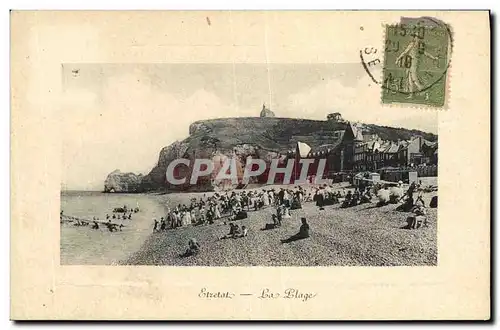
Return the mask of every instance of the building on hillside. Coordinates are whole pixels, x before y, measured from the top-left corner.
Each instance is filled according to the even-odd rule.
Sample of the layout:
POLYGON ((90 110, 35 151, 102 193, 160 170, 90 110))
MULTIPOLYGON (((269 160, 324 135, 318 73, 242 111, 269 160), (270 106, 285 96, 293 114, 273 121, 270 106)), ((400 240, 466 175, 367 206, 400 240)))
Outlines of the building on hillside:
POLYGON ((375 162, 374 161, 374 166, 373 170, 375 170, 386 167, 394 167, 398 166, 398 152, 399 148, 398 144, 391 141, 387 141, 378 151, 378 156, 375 162))
POLYGON ((410 167, 426 163, 425 161, 425 157, 422 151, 422 146, 426 140, 420 136, 416 136, 411 138, 405 146, 399 148, 398 153, 398 164, 401 166, 410 166, 410 167))
POLYGON ((423 155, 422 161, 426 164, 438 165, 437 164, 437 155, 438 145, 437 141, 433 142, 428 141, 424 139, 424 143, 422 144, 421 151, 423 155))
POLYGON ((380 163, 381 158, 379 153, 382 148, 383 141, 377 137, 375 139, 368 141, 357 143, 355 147, 354 162, 354 170, 359 171, 369 171, 373 170, 377 167, 376 163, 379 162, 380 163))
POLYGON ((336 113, 331 113, 327 115, 327 119, 328 121, 341 122, 345 122, 342 117, 340 113, 338 112, 334 112, 336 113))
POLYGON ((363 141, 366 142, 377 140, 379 140, 380 139, 378 134, 374 133, 363 133, 363 141))
MULTIPOLYGON (((354 147, 356 142, 362 141, 362 137, 361 132, 358 132, 356 126, 346 122, 344 130, 338 130, 334 132, 334 137, 330 143, 317 146, 311 146, 305 158, 302 150, 304 150, 304 143, 298 144, 296 150, 289 150, 287 155, 288 159, 294 158, 296 162, 294 167, 293 176, 294 179, 298 178, 301 172, 302 167, 300 164, 300 159, 303 158, 313 159, 315 161, 309 167, 308 175, 317 175, 320 160, 326 159, 325 168, 323 174, 324 177, 331 177, 337 173, 344 172, 349 172, 353 170, 354 158, 354 147)), ((306 149, 310 147, 308 145, 306 149)))
POLYGON ((352 171, 377 171, 381 169, 415 166, 421 164, 437 164, 437 142, 427 141, 419 136, 414 137, 407 141, 391 141, 383 140, 376 134, 363 134, 361 126, 346 121, 343 129, 336 130, 330 142, 317 146, 312 145, 305 148, 309 151, 305 157, 304 144, 294 150, 288 150, 287 159, 294 158, 297 164, 294 168, 295 178, 301 173, 300 158, 314 159, 314 163, 310 165, 308 174, 312 175, 316 174, 320 160, 326 159, 325 171, 323 175, 331 178, 342 173, 348 173, 352 171))
POLYGON ((262 107, 262 109, 260 113, 260 117, 275 117, 275 116, 274 112, 267 108, 265 104, 265 102, 262 107))
POLYGON ((340 166, 334 168, 335 171, 339 171, 341 172, 346 171, 350 171, 354 169, 355 148, 357 144, 361 143, 363 140, 362 132, 357 126, 349 122, 348 121, 340 146, 340 166))
POLYGON ((337 130, 333 132, 334 136, 334 139, 335 141, 342 140, 345 132, 345 130, 337 130))
POLYGON ((354 157, 354 170, 361 171, 366 171, 368 168, 367 160, 369 152, 370 154, 371 152, 371 146, 369 142, 362 142, 364 143, 360 143, 355 146, 354 157))
POLYGON ((414 166, 424 164, 430 165, 437 164, 437 142, 433 142, 427 141, 420 136, 414 137, 408 141, 384 141, 377 136, 373 136, 374 139, 355 144, 354 163, 354 170, 359 171, 373 171, 387 167, 399 167, 414 166))

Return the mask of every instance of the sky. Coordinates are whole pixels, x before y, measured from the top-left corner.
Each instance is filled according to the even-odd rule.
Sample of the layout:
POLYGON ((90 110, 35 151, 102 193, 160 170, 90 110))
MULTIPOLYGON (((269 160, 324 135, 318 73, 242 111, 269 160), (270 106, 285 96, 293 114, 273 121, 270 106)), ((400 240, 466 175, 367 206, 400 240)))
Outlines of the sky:
POLYGON ((344 119, 357 122, 418 129, 428 132, 437 133, 437 112, 408 107, 384 106, 380 104, 380 86, 373 83, 359 63, 323 64, 226 64, 63 64, 62 69, 63 91, 63 116, 62 120, 64 136, 62 157, 63 171, 61 188, 72 190, 102 190, 106 175, 117 169, 122 171, 147 174, 157 162, 160 150, 171 143, 187 137, 189 125, 196 120, 213 118, 259 116, 263 102, 279 117, 303 118, 325 120, 328 113, 340 112, 344 119))

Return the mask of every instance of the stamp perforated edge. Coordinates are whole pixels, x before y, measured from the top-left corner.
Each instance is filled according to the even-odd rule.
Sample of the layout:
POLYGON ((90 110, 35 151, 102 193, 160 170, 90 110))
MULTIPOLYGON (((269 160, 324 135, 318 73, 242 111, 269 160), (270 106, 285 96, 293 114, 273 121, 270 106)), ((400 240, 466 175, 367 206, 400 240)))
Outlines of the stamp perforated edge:
MULTIPOLYGON (((384 103, 383 98, 384 88, 380 85, 380 96, 379 101, 381 106, 387 108, 410 108, 431 111, 445 111, 449 110, 449 103, 451 96, 452 59, 453 47, 454 33, 451 25, 445 22, 443 22, 447 27, 450 34, 450 43, 448 49, 448 66, 445 75, 445 81, 444 90, 445 88, 444 102, 443 106, 435 106, 410 102, 406 103, 392 102, 394 103, 384 103)), ((401 24, 399 23, 393 23, 391 24, 382 24, 383 35, 382 40, 382 49, 384 49, 385 43, 387 39, 387 28, 391 26, 396 26, 401 24)), ((379 81, 382 82, 384 74, 383 70, 385 63, 385 55, 382 59, 382 69, 380 72, 379 81)))

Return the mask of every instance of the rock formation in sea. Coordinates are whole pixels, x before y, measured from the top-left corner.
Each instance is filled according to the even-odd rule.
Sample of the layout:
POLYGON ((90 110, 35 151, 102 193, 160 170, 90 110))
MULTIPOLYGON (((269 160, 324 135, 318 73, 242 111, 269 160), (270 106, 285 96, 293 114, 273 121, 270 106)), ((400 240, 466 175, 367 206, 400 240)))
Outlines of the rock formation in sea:
POLYGON ((104 192, 124 193, 129 192, 144 192, 143 181, 144 176, 141 174, 136 175, 136 174, 130 172, 126 173, 123 173, 118 169, 109 174, 106 179, 104 183, 104 192))

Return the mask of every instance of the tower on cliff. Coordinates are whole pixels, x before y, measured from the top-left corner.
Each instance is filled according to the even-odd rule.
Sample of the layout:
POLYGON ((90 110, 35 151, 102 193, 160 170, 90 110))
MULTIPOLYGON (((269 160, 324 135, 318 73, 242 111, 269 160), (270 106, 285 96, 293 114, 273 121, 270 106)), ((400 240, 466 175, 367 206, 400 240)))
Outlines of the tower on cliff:
POLYGON ((267 108, 265 104, 265 102, 262 107, 262 109, 260 113, 260 117, 275 117, 275 116, 274 112, 267 108))

